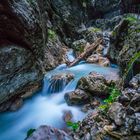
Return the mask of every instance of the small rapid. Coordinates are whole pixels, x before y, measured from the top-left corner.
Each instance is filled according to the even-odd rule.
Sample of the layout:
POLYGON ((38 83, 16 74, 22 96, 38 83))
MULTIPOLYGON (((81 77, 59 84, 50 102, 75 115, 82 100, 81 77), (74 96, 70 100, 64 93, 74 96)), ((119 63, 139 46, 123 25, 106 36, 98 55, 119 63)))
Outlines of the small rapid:
POLYGON ((80 64, 76 66, 69 68, 67 68, 64 64, 47 73, 44 78, 44 82, 42 90, 38 93, 32 97, 26 100, 25 101, 23 107, 19 110, 15 112, 10 112, 0 113, 0 139, 3 140, 23 140, 26 136, 26 132, 30 129, 39 127, 39 126, 44 124, 52 126, 58 128, 62 128, 66 127, 64 122, 63 117, 65 111, 69 111, 72 113, 74 122, 82 120, 85 116, 85 112, 84 114, 78 107, 74 106, 75 107, 69 106, 67 105, 64 99, 64 94, 71 91, 75 90, 78 81, 82 76, 86 76, 88 74, 93 71, 100 73, 107 76, 110 76, 110 74, 114 74, 114 78, 119 72, 118 68, 104 67, 98 66, 100 65, 90 64, 80 64), (60 74, 68 74, 66 73, 70 73, 74 75, 74 79, 72 80, 68 83, 66 83, 65 79, 59 79, 59 81, 53 81, 52 76, 54 76, 60 74))

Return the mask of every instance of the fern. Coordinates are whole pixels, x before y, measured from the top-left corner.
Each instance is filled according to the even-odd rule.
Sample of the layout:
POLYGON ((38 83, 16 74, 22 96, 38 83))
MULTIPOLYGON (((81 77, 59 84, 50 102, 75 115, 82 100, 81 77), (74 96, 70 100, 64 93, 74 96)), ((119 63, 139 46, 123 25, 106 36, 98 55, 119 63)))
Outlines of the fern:
POLYGON ((124 81, 128 75, 128 74, 132 68, 133 64, 140 58, 140 52, 135 53, 134 55, 130 60, 127 67, 126 71, 124 75, 124 79, 123 77, 124 81))

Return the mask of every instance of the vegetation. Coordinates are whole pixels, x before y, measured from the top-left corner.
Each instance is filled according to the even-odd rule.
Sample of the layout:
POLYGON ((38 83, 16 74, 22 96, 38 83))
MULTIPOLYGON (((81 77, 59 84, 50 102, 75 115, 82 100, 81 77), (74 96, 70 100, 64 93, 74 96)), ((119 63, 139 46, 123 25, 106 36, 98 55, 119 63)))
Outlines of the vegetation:
POLYGON ((134 23, 138 21, 138 20, 135 16, 131 15, 128 15, 124 18, 130 22, 128 23, 134 23))
POLYGON ((116 101, 118 97, 119 97, 121 93, 119 89, 114 86, 110 87, 109 88, 109 95, 110 93, 109 97, 104 100, 104 103, 106 104, 100 105, 98 109, 104 112, 107 112, 111 104, 116 101))
POLYGON ((67 124, 67 126, 71 128, 74 132, 79 128, 79 123, 81 122, 73 122, 69 121, 65 124, 67 124))
POLYGON ((94 32, 100 32, 102 30, 99 28, 91 27, 89 30, 89 31, 94 32))
POLYGON ((133 65, 140 57, 140 52, 136 52, 130 60, 128 64, 127 69, 126 68, 125 73, 123 79, 125 80, 133 66, 133 65))
POLYGON ((30 129, 27 131, 27 135, 25 139, 25 140, 31 136, 36 129, 30 129))
POLYGON ((51 40, 55 40, 56 38, 56 34, 53 30, 49 29, 48 30, 48 38, 51 40))

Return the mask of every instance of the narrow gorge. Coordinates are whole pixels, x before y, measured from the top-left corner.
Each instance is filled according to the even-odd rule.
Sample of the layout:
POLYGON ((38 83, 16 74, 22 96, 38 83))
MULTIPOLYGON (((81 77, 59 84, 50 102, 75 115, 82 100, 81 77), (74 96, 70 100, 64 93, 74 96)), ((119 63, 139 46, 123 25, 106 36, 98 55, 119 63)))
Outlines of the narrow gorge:
POLYGON ((140 0, 0 0, 0 129, 0 140, 91 140, 140 140, 140 0))

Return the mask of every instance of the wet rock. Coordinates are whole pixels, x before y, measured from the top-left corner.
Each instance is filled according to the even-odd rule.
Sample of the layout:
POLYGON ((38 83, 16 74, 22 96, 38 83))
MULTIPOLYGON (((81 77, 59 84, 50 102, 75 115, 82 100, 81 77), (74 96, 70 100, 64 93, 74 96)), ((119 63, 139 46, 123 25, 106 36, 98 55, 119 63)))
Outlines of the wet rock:
POLYGON ((68 93, 66 93, 64 97, 68 105, 82 105, 87 103, 88 101, 89 103, 90 97, 87 92, 84 91, 80 89, 76 89, 75 91, 68 93))
MULTIPOLYGON (((29 91, 33 86, 38 85, 36 88, 36 91, 40 88, 42 77, 43 76, 40 69, 37 65, 31 52, 30 51, 15 45, 8 45, 10 46, 5 46, 1 47, 0 52, 0 62, 1 60, 0 67, 0 103, 3 109, 4 110, 8 109, 8 103, 9 99, 14 98, 12 99, 21 98, 22 95, 29 91), (1 104, 6 104, 6 107, 4 108, 5 107, 1 104)), ((31 92, 34 93, 35 91, 35 90, 31 92)), ((12 102, 14 101, 12 100, 11 100, 12 102)))
POLYGON ((110 62, 108 58, 103 57, 99 54, 94 54, 92 55, 87 58, 87 62, 89 63, 93 63, 98 64, 102 66, 105 66, 106 67, 110 65, 110 62))
POLYGON ((126 111, 124 107, 123 108, 122 104, 116 102, 112 104, 108 112, 109 117, 117 124, 115 125, 119 125, 120 126, 124 124, 124 120, 126 116, 126 111))
POLYGON ((19 109, 22 105, 23 104, 23 100, 20 98, 21 99, 16 99, 11 105, 9 110, 11 111, 15 111, 19 109))
POLYGON ((64 79, 66 84, 68 84, 73 78, 74 80, 74 74, 70 73, 59 73, 61 74, 53 75, 51 78, 52 81, 56 81, 63 80, 64 79))
POLYGON ((72 140, 72 138, 67 134, 63 131, 55 128, 49 127, 51 126, 47 126, 43 125, 45 126, 41 126, 34 132, 33 133, 29 138, 26 139, 29 140, 72 140))
POLYGON ((64 111, 63 118, 63 119, 65 122, 72 121, 73 116, 71 111, 64 111))
POLYGON ((89 93, 93 96, 98 95, 96 96, 107 95, 108 91, 107 81, 106 80, 103 75, 93 72, 91 72, 88 76, 84 77, 81 78, 78 83, 78 88, 79 88, 88 92, 91 92, 89 93))

